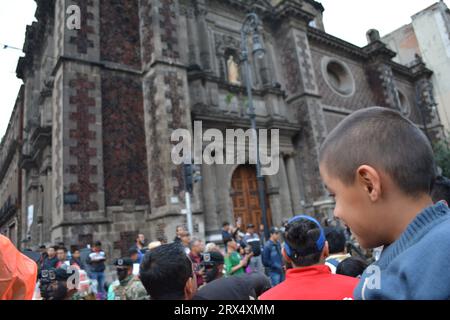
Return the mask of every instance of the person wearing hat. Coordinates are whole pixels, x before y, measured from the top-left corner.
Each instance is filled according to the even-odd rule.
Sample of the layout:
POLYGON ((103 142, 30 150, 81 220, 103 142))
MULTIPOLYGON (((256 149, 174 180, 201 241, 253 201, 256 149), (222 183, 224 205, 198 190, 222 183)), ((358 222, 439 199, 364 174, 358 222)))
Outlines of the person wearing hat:
POLYGON ((122 258, 116 260, 114 264, 116 267, 119 284, 112 288, 113 296, 109 299, 118 300, 148 300, 149 298, 145 288, 138 277, 133 275, 132 271, 134 262, 131 258, 122 258))
POLYGON ((220 252, 216 251, 206 252, 202 255, 202 260, 201 265, 204 270, 203 277, 203 282, 208 283, 220 278, 223 277, 224 271, 224 256, 220 252))
POLYGON ((247 232, 243 239, 245 246, 249 246, 251 254, 253 254, 250 260, 249 266, 251 273, 255 272, 264 273, 264 268, 261 257, 261 242, 260 238, 258 234, 255 230, 255 226, 252 224, 247 224, 247 232))
POLYGON ((326 240, 324 231, 318 221, 311 217, 301 215, 291 219, 286 227, 285 236, 285 243, 282 249, 282 253, 285 260, 291 263, 293 268, 288 270, 286 276, 286 280, 277 286, 269 290, 260 296, 259 300, 348 300, 353 299, 353 292, 358 283, 358 279, 332 273, 329 267, 325 265, 325 260, 329 254, 328 244, 326 240))
POLYGON ((284 280, 283 259, 281 251, 280 238, 280 230, 273 226, 270 230, 270 239, 266 243, 262 255, 262 260, 264 265, 267 269, 267 273, 269 276, 273 287, 279 284, 284 280))

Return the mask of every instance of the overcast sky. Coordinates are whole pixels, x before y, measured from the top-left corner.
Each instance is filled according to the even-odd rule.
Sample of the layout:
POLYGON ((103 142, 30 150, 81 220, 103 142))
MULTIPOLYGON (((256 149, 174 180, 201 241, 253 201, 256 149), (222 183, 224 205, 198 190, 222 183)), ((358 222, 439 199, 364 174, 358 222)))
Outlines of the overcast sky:
MULTIPOLYGON (((359 46, 364 46, 366 43, 365 32, 372 28, 378 29, 382 36, 410 22, 411 16, 436 2, 438 0, 320 0, 325 8, 324 17, 325 29, 329 33, 359 46)), ((0 138, 6 131, 10 117, 21 83, 16 77, 15 72, 18 58, 22 55, 19 50, 3 49, 4 44, 15 47, 22 48, 24 39, 26 25, 31 23, 34 19, 34 13, 36 6, 34 0, 7 0, 1 1, 0 20, 0 83, 1 87, 0 102, 0 138)))

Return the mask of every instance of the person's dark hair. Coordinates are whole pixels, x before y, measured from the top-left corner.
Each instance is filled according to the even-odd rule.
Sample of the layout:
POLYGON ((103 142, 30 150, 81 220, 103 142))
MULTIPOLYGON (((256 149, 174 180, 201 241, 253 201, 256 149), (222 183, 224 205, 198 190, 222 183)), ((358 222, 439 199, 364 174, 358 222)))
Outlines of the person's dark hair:
POLYGON ((222 226, 225 227, 230 225, 230 223, 226 221, 224 222, 223 222, 222 226))
POLYGON ((346 118, 330 133, 321 147, 319 160, 321 165, 324 165, 328 173, 346 185, 353 185, 357 169, 362 165, 367 164, 388 174, 393 181, 406 195, 413 196, 424 193, 430 194, 436 175, 436 167, 432 147, 424 133, 415 125, 396 111, 390 109, 378 107, 372 107, 355 112, 346 118))
POLYGON ((58 246, 54 245, 50 245, 47 249, 54 249, 56 252, 58 248, 58 246))
POLYGON ((178 243, 171 243, 156 248, 146 253, 140 267, 140 280, 153 300, 180 300, 184 299, 184 290, 187 282, 193 275, 192 261, 187 256, 182 246, 178 243))
POLYGON ((360 258, 352 257, 351 257, 344 260, 340 263, 339 264, 336 269, 336 274, 338 274, 357 278, 361 276, 366 268, 368 267, 368 263, 360 258))
POLYGON ((447 178, 442 176, 440 176, 436 179, 431 195, 434 203, 444 200, 448 203, 450 204, 450 179, 447 178))
POLYGON ((325 229, 325 235, 327 242, 328 240, 329 248, 329 252, 330 254, 334 254, 342 252, 344 252, 346 247, 346 240, 345 231, 343 228, 337 227, 329 227, 325 229))
POLYGON ((68 291, 67 285, 65 281, 58 281, 54 283, 46 286, 46 290, 41 290, 41 296, 42 296, 44 300, 48 300, 59 301, 65 300, 67 295, 68 291))
POLYGON ((320 236, 320 230, 314 222, 305 219, 301 219, 291 223, 286 226, 285 236, 285 240, 291 249, 292 253, 289 257, 297 267, 302 267, 314 265, 320 262, 322 251, 319 251, 316 243, 320 236))
POLYGON ((128 250, 128 254, 130 257, 135 254, 138 254, 139 252, 136 248, 132 248, 128 250))
POLYGON ((157 241, 161 242, 163 244, 167 243, 167 239, 165 237, 161 236, 157 238, 157 241))
POLYGON ((103 244, 99 241, 96 241, 95 244, 96 247, 101 247, 102 245, 103 244))
POLYGON ((61 250, 65 252, 63 253, 67 253, 68 252, 67 248, 61 246, 57 248, 57 251, 61 250))
POLYGON ((40 244, 39 249, 46 249, 46 246, 45 245, 41 245, 40 244))
POLYGON ((72 246, 71 249, 72 254, 73 253, 78 251, 79 252, 80 252, 80 248, 77 246, 72 246))

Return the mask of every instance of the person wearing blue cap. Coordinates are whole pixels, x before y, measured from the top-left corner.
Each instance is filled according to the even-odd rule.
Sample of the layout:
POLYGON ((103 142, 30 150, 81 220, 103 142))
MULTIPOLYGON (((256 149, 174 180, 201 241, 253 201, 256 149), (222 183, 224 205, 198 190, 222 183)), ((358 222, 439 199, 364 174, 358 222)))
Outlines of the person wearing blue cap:
POLYGON ((272 286, 276 286, 284 280, 284 273, 283 258, 281 253, 280 236, 280 230, 273 226, 270 230, 270 239, 265 243, 264 248, 262 255, 262 260, 265 267, 270 278, 272 286))
POLYGON ((357 279, 341 275, 332 274, 330 268, 325 265, 325 260, 329 254, 328 244, 325 237, 324 231, 319 222, 310 216, 300 215, 291 219, 286 226, 285 235, 285 243, 282 249, 282 253, 285 260, 294 267, 287 271, 285 281, 264 293, 259 299, 262 300, 348 300, 353 299, 353 292, 358 282, 357 279))

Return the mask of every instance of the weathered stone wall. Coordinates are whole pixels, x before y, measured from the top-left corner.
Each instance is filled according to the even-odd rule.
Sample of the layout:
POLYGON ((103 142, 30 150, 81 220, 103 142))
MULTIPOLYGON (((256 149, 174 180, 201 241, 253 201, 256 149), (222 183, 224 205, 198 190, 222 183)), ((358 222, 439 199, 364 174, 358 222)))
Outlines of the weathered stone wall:
POLYGON ((311 50, 315 72, 317 76, 317 82, 322 99, 323 105, 338 107, 353 111, 372 106, 377 104, 373 93, 373 89, 370 86, 367 75, 367 71, 364 66, 364 62, 354 57, 350 57, 341 53, 328 48, 328 51, 326 48, 314 46, 311 50), (325 80, 326 74, 324 74, 323 65, 323 59, 328 57, 339 60, 346 64, 349 68, 352 74, 356 86, 354 94, 349 97, 342 96, 332 90, 325 80))

